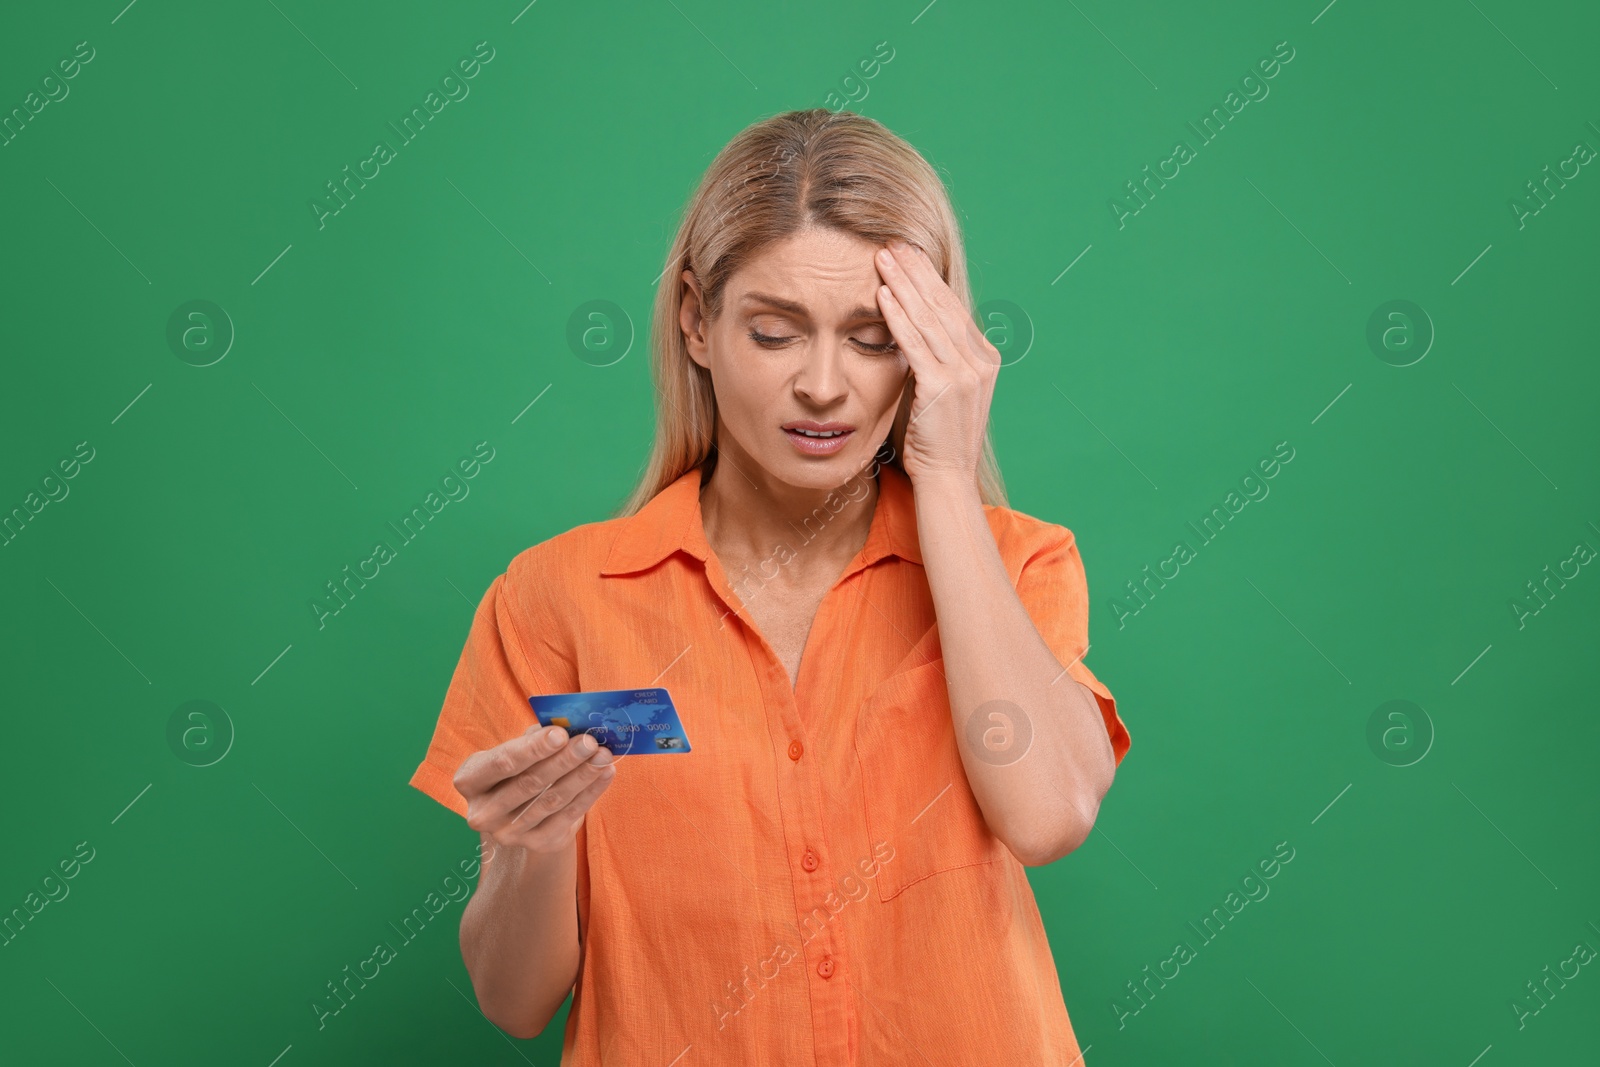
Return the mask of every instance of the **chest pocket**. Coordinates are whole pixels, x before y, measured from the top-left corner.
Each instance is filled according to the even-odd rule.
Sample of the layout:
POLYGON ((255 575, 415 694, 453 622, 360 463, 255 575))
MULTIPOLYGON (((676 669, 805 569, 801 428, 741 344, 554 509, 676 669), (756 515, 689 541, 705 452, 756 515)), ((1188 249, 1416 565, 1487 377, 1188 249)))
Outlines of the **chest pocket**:
POLYGON ((1003 857, 1005 846, 992 834, 973 795, 957 747, 941 657, 890 675, 860 709, 855 742, 869 832, 874 846, 885 841, 893 850, 893 858, 882 864, 875 879, 880 900, 888 901, 913 884, 943 871, 993 862, 1003 857))

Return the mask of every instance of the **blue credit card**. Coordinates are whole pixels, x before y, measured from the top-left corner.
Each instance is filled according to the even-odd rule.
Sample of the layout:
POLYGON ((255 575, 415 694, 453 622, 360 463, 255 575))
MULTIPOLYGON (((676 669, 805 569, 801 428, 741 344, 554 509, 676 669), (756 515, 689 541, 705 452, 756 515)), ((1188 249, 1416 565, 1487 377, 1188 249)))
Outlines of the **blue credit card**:
POLYGON ((529 697, 529 702, 541 726, 560 725, 570 734, 589 733, 616 755, 677 753, 690 751, 690 745, 668 690, 658 688, 586 692, 529 697))

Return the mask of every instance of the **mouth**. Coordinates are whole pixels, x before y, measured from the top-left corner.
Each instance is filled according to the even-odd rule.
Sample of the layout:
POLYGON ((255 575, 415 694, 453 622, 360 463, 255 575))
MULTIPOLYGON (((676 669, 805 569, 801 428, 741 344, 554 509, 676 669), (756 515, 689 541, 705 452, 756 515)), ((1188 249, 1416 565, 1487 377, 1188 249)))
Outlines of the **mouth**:
POLYGON ((854 434, 855 428, 847 424, 836 422, 821 423, 809 420, 798 420, 784 424, 781 428, 790 439, 796 449, 805 455, 829 455, 840 451, 854 434))

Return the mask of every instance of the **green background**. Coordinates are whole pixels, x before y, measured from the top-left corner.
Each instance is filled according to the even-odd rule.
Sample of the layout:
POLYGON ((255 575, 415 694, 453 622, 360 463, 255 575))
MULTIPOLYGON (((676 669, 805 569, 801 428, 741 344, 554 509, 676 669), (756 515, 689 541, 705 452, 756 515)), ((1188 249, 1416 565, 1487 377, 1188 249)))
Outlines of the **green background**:
POLYGON ((1600 949, 1594 677, 1600 579, 1588 565, 1520 625, 1511 602, 1582 543, 1600 549, 1594 312, 1600 179, 1591 163, 1520 226, 1510 202, 1581 142, 1600 148, 1600 19, 1590 5, 1464 2, 1156 4, 562 3, 212 4, 114 0, 10 10, 0 45, 0 113, 10 113, 84 39, 96 56, 0 153, 5 324, 0 509, 17 508, 82 440, 95 456, 0 552, 7 764, 0 910, 16 908, 82 840, 95 857, 0 953, 8 1063, 556 1063, 562 1020, 533 1042, 509 1041, 475 1011, 450 906, 322 1031, 308 1004, 473 852, 462 821, 406 784, 425 747, 479 595, 520 549, 612 511, 633 482, 650 438, 651 398, 643 331, 676 216, 713 154, 750 121, 852 95, 941 169, 963 219, 976 299, 1016 305, 992 421, 1014 507, 1075 530, 1093 594, 1089 664, 1116 694, 1134 743, 1086 846, 1031 876, 1089 1064, 1544 1064, 1588 1061, 1600 1039, 1600 975, 1589 965, 1520 1026, 1511 1001, 1583 942, 1600 949), (482 40, 496 51, 469 87, 321 230, 308 204, 482 40), (307 604, 485 439, 496 459, 322 630, 307 604), (167 344, 168 319, 192 299, 219 304, 237 333, 224 359, 198 368, 167 344), (1367 344, 1368 319, 1392 299, 1420 305, 1437 336, 1420 362, 1394 367, 1367 344), (168 742, 168 720, 191 699, 221 706, 235 735, 221 760, 193 767, 168 742), (1203 948, 1186 924, 1198 921, 1281 841, 1296 851, 1270 888, 1203 948), (1188 530, 1283 440, 1295 457, 1210 545, 1188 530), (1295 55, 1210 145, 1188 130, 1283 40, 1295 55), (615 303, 627 355, 579 358, 566 341, 569 317, 593 299, 615 303), (1120 229, 1109 201, 1182 138, 1198 156, 1120 229), (1197 556, 1120 628, 1115 598, 1183 538, 1197 556), (1183 939, 1199 955, 1121 1026, 1112 1002, 1183 939), (1368 720, 1390 699, 1424 709, 1390 749, 1368 743, 1368 720), (895 54, 869 81, 844 81, 882 40, 895 54))

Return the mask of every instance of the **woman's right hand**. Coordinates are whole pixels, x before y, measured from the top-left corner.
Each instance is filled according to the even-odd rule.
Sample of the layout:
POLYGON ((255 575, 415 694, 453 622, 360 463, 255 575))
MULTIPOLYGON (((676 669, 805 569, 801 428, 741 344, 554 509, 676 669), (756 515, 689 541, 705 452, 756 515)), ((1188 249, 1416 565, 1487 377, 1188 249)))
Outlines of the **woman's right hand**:
POLYGON ((519 736, 493 748, 472 754, 461 764, 452 782, 468 804, 467 824, 498 845, 521 848, 536 853, 556 853, 571 845, 584 816, 615 776, 614 755, 585 733, 571 736, 560 726, 533 726, 519 736))

